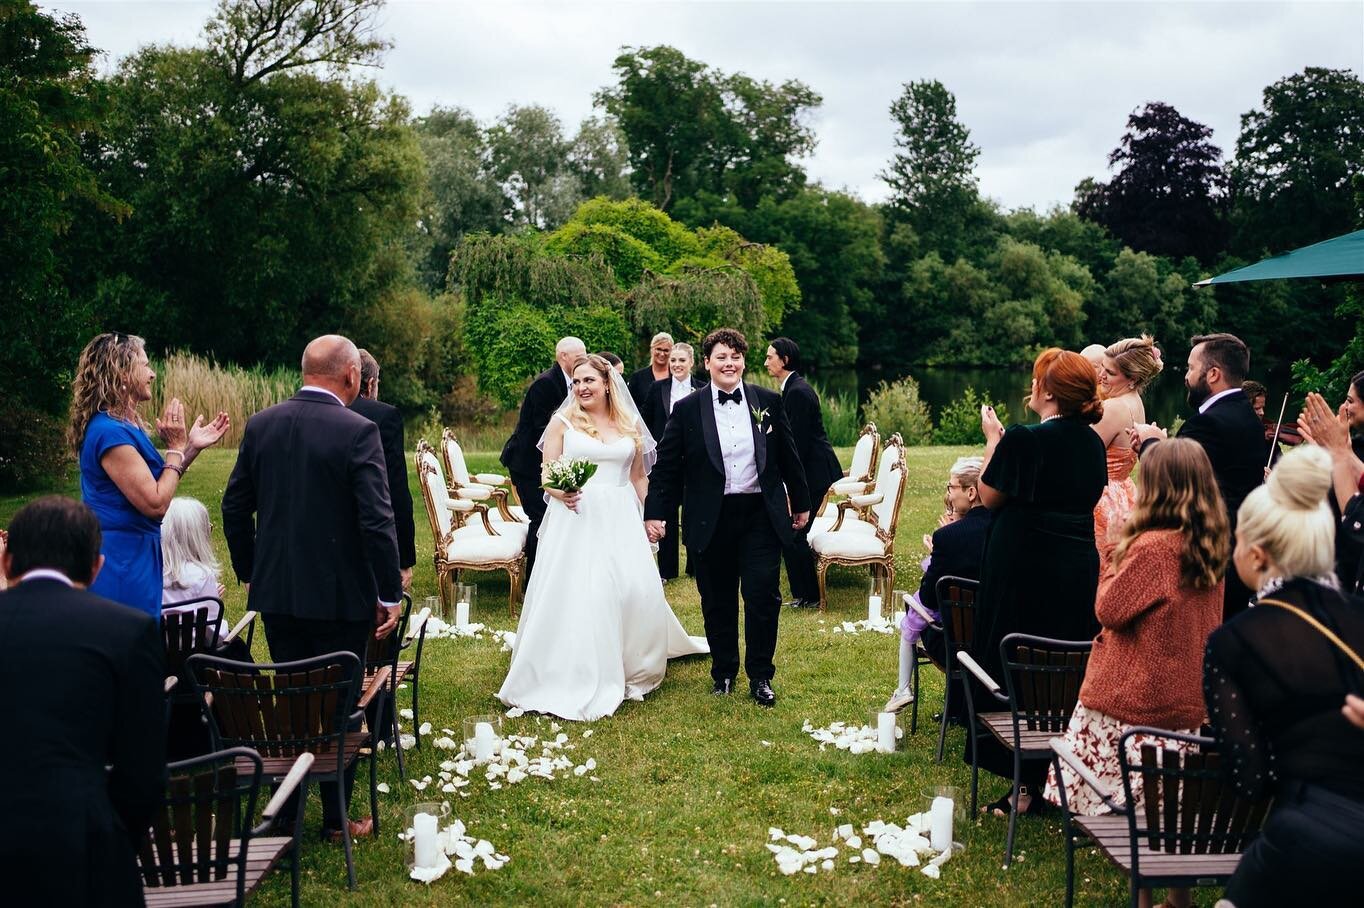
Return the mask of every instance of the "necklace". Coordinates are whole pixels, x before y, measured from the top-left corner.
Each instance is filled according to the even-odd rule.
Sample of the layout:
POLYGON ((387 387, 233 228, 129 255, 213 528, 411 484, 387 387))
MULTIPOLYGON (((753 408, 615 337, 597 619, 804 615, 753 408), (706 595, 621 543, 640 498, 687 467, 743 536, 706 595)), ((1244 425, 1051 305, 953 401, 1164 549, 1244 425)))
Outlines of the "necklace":
POLYGON ((1054 419, 1060 418, 1062 414, 1058 413, 1041 418, 1041 422, 1044 423, 1054 419))

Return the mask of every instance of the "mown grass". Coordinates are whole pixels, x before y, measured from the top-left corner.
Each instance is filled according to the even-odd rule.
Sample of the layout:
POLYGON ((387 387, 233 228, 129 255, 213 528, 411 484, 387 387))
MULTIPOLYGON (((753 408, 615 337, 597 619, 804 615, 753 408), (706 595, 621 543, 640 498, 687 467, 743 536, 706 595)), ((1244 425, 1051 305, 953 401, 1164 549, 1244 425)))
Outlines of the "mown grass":
MULTIPOLYGON (((358 892, 347 892, 341 848, 317 842, 318 802, 313 790, 305 835, 303 904, 310 905, 474 904, 621 905, 1053 905, 1064 899, 1064 855, 1059 818, 1021 818, 1015 866, 1002 870, 1005 820, 980 819, 957 831, 966 850, 946 865, 938 882, 888 860, 876 868, 839 861, 835 872, 782 877, 765 846, 768 826, 818 837, 823 846, 837 823, 898 822, 925 807, 924 792, 936 784, 969 785, 969 770, 961 764, 962 731, 951 730, 944 764, 935 764, 936 727, 926 718, 941 707, 941 677, 927 669, 918 732, 893 756, 824 751, 801 730, 802 723, 866 722, 894 687, 897 643, 894 636, 832 634, 834 622, 865 617, 866 573, 834 570, 829 613, 785 611, 781 616, 775 710, 760 710, 743 696, 721 699, 709 695, 709 668, 704 658, 673 662, 660 690, 593 725, 593 737, 582 739, 583 726, 565 722, 576 763, 595 756, 600 783, 584 777, 529 781, 491 792, 479 776, 466 797, 445 796, 456 816, 513 860, 501 870, 467 877, 454 871, 428 888, 405 879, 403 846, 396 838, 406 807, 433 797, 400 785, 392 753, 380 757, 380 775, 393 789, 381 798, 382 838, 357 843, 358 892)), ((422 719, 456 730, 465 716, 502 710, 495 697, 510 658, 492 641, 434 640, 426 648, 422 678, 422 719)), ((911 588, 919 581, 920 535, 935 527, 947 467, 968 448, 909 448, 909 480, 899 527, 897 587, 911 588)), ((1077 863, 1077 905, 1110 905, 1125 902, 1125 882, 1101 857, 1084 850, 1077 863)), ((215 514, 236 451, 207 451, 185 477, 184 493, 202 499, 215 514)), ((506 579, 480 574, 481 620, 501 629, 514 627, 505 609, 506 579)), ((699 597, 691 580, 669 582, 667 595, 685 626, 700 633, 699 597)), ((416 597, 434 593, 430 535, 419 516, 416 597)), ((407 753, 409 777, 435 776, 445 754, 428 743, 407 753)), ((279 872, 255 901, 263 906, 288 904, 288 873, 279 872)), ((528 716, 507 722, 511 732, 547 732, 549 721, 528 716)), ((227 609, 235 617, 245 609, 242 589, 229 582, 227 609)), ((982 802, 1002 794, 1004 782, 983 776, 982 802)), ((352 814, 368 809, 362 770, 352 814)), ((473 469, 495 469, 495 454, 472 455, 473 469)), ((0 498, 0 526, 23 503, 0 498)), ((257 634, 257 659, 266 659, 264 640, 257 634)), ((220 529, 214 539, 226 563, 220 529)), ((1198 903, 1211 904, 1214 893, 1204 892, 1198 903)))

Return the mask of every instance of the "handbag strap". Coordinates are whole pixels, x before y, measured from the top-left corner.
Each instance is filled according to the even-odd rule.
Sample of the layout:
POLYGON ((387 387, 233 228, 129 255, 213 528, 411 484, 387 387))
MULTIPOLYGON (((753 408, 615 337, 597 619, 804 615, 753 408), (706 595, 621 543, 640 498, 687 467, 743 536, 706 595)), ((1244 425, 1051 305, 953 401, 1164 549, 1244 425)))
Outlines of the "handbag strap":
POLYGON ((1304 610, 1296 606, 1280 600, 1267 598, 1258 600, 1258 604, 1276 606, 1290 611, 1312 626, 1334 644, 1351 659, 1360 670, 1364 673, 1364 659, 1336 634, 1311 615, 1304 610))

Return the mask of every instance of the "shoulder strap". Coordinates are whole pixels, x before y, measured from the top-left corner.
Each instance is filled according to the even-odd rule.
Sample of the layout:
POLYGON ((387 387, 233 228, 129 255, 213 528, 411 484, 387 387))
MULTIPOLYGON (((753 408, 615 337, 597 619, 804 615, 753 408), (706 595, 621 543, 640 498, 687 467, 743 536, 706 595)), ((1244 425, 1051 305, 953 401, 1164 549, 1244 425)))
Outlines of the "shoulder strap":
POLYGON ((1258 604, 1276 606, 1292 612, 1317 630, 1349 657, 1361 671, 1364 671, 1364 659, 1328 628, 1304 610, 1298 607, 1276 599, 1261 599, 1258 604))

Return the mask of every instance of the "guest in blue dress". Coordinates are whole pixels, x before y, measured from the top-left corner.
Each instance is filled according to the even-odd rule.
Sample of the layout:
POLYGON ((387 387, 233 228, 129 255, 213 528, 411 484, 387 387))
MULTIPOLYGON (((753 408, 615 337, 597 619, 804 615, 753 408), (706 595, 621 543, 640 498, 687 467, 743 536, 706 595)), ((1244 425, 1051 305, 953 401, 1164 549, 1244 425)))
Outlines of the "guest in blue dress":
POLYGON ((136 408, 151 397, 155 373, 149 364, 142 337, 108 332, 94 338, 81 353, 74 385, 68 439, 79 461, 82 498, 101 525, 104 565, 90 591, 159 618, 162 598, 162 563, 159 526, 183 475, 203 448, 219 442, 230 424, 224 412, 206 425, 200 415, 187 430, 183 406, 177 398, 170 401, 155 425, 167 449, 165 457, 158 453, 136 408))

